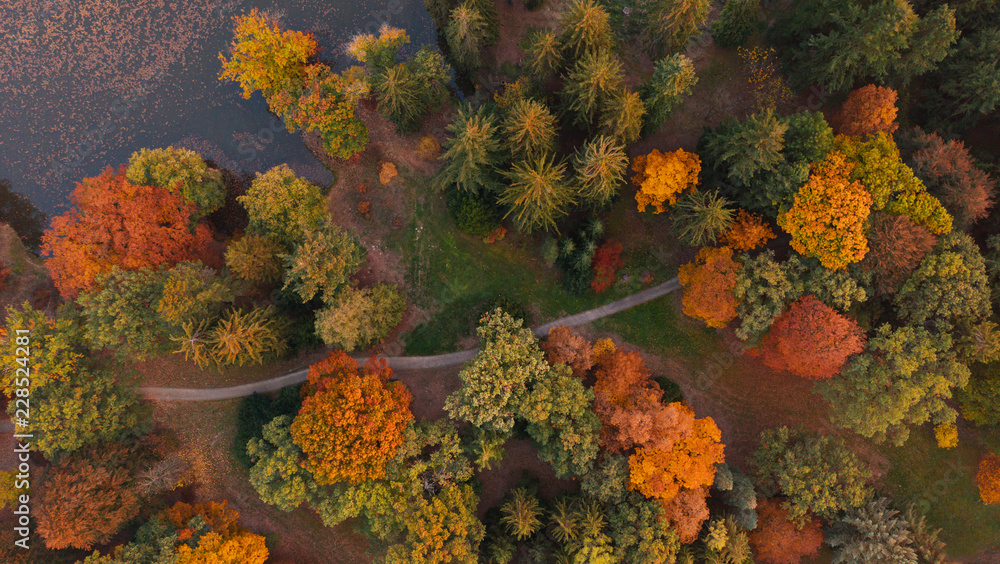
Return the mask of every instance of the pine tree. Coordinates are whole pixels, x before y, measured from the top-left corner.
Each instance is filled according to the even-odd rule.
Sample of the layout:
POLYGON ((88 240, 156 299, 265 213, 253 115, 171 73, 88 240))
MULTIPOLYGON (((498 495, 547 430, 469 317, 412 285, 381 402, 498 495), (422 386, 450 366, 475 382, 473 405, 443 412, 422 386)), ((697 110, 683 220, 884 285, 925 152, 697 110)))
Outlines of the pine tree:
POLYGON ((595 207, 603 206, 612 200, 617 194, 625 179, 625 172, 628 165, 628 158, 623 146, 610 137, 602 135, 590 140, 573 156, 573 164, 576 183, 580 197, 595 207))
POLYGON ((578 61, 586 55, 592 56, 604 51, 608 51, 612 47, 613 37, 606 9, 594 0, 573 0, 569 6, 562 12, 559 24, 560 33, 559 38, 559 43, 562 47, 565 58, 569 61, 578 61))
POLYGON ((484 18, 471 2, 467 1, 451 11, 449 23, 445 29, 444 34, 454 62, 461 69, 470 73, 481 65, 480 51, 483 46, 487 23, 484 18))
POLYGON ((718 191, 696 191, 680 197, 672 210, 672 229, 683 243, 693 247, 699 247, 712 244, 728 230, 733 218, 733 211, 730 207, 730 202, 719 195, 718 191))
POLYGON ((649 8, 648 18, 643 35, 643 39, 649 49, 658 55, 672 54, 683 50, 689 39, 697 33, 699 28, 707 22, 711 7, 709 0, 654 0, 649 8))
POLYGON ((525 67, 534 78, 543 79, 553 73, 562 66, 563 62, 562 46, 557 33, 552 30, 535 30, 528 35, 528 46, 525 51, 525 67))
POLYGON ((623 88, 607 100, 601 110, 600 125, 602 133, 612 136, 619 142, 626 145, 638 140, 643 126, 643 117, 646 111, 643 101, 638 94, 623 88))
POLYGON ((500 144, 498 137, 498 128, 495 124, 493 116, 485 114, 482 110, 476 111, 469 105, 460 108, 455 119, 446 129, 454 135, 444 142, 445 151, 440 158, 446 161, 439 174, 438 178, 442 187, 455 186, 462 190, 476 192, 491 188, 496 184, 492 176, 492 167, 499 160, 500 144))
POLYGON ((507 176, 510 183, 499 200, 500 203, 510 206, 509 215, 513 214, 518 227, 526 232, 539 228, 546 230, 555 229, 557 221, 566 215, 570 206, 575 200, 571 184, 566 179, 566 163, 556 162, 551 155, 515 164, 507 176))
POLYGON ((680 104, 683 96, 691 94, 694 87, 698 82, 693 63, 686 55, 676 54, 657 61, 651 81, 642 88, 642 96, 648 113, 645 125, 645 129, 647 133, 659 128, 671 115, 676 106, 680 104))
POLYGON ((593 124, 599 112, 610 99, 622 89, 623 79, 621 63, 609 50, 600 50, 595 53, 587 52, 572 68, 567 77, 562 93, 562 99, 573 116, 573 122, 584 127, 593 124))
POLYGON ((515 103, 513 107, 508 111, 504 121, 504 130, 511 152, 517 157, 524 159, 539 158, 554 150, 557 138, 556 119, 544 104, 530 99, 522 99, 515 103))

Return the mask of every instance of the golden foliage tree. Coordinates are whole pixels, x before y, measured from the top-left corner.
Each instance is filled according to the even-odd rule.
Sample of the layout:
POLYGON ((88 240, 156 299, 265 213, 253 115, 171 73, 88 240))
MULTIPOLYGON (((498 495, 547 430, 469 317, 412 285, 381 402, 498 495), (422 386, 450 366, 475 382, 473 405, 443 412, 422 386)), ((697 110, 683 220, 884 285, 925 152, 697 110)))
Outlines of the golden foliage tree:
POLYGON ((815 164, 809 179, 799 190, 790 209, 778 217, 778 225, 792 236, 791 247, 802 255, 816 257, 829 270, 843 269, 850 263, 860 261, 865 255, 868 249, 865 226, 873 201, 871 195, 860 182, 848 180, 854 166, 847 162, 842 153, 833 150, 825 161, 815 164))
POLYGON ((307 383, 308 394, 291 426, 292 439, 305 454, 317 483, 330 484, 342 481, 357 483, 370 479, 379 479, 385 476, 385 466, 404 442, 404 432, 413 419, 409 407, 412 397, 406 386, 399 382, 388 382, 392 372, 383 360, 370 359, 363 369, 342 351, 333 351, 328 358, 311 366, 307 383))
POLYGON ((653 204, 656 213, 662 213, 665 209, 663 203, 675 204, 678 194, 697 185, 701 166, 700 158, 695 154, 680 149, 666 154, 655 149, 648 154, 638 156, 633 160, 632 169, 637 174, 632 177, 633 182, 639 186, 636 196, 639 211, 645 211, 647 205, 653 204))
POLYGON ((685 314, 691 317, 702 319, 709 327, 722 328, 737 315, 737 302, 733 292, 736 283, 739 266, 732 258, 733 252, 729 247, 705 247, 699 250, 695 261, 682 265, 679 270, 678 277, 684 289, 682 300, 685 314))
POLYGON ((977 477, 977 483, 982 501, 986 504, 996 504, 1000 503, 1000 455, 991 454, 981 460, 978 468, 977 477))
POLYGON ((318 45, 312 34, 287 30, 283 31, 276 20, 253 9, 249 15, 235 17, 236 28, 229 59, 220 53, 219 58, 224 66, 219 78, 235 80, 241 84, 243 97, 249 99, 255 90, 261 90, 267 99, 290 85, 302 82, 305 65, 316 52, 318 45))
POLYGON ((850 136, 864 137, 880 132, 890 134, 897 129, 898 125, 895 121, 897 113, 896 103, 897 99, 897 92, 891 88, 869 85, 855 90, 850 93, 833 121, 837 127, 839 134, 850 136))

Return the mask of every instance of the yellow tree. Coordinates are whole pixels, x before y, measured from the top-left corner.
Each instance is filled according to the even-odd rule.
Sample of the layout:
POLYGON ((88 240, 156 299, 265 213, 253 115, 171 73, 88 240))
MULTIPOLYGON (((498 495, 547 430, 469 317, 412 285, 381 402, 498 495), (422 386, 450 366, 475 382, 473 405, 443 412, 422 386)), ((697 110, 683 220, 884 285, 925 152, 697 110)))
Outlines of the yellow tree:
POLYGON ((814 164, 809 180, 799 190, 790 209, 778 217, 778 225, 792 236, 791 245, 799 254, 818 258, 823 266, 831 270, 843 269, 850 263, 861 261, 868 249, 865 227, 873 201, 872 196, 859 181, 849 179, 853 167, 839 151, 832 151, 823 162, 814 164))
POLYGON ((699 251, 695 261, 682 265, 679 270, 678 277, 684 289, 682 300, 685 315, 701 319, 710 327, 722 328, 737 315, 736 307, 737 303, 733 292, 736 282, 739 265, 732 259, 733 251, 728 247, 713 248, 705 247, 699 251))
POLYGON ((648 154, 636 157, 631 168, 637 173, 632 179, 639 187, 635 197, 640 211, 645 211, 647 205, 653 204, 656 214, 664 211, 664 201, 674 205, 679 194, 685 190, 696 186, 701 168, 700 158, 695 154, 679 149, 669 153, 663 153, 655 149, 648 154))

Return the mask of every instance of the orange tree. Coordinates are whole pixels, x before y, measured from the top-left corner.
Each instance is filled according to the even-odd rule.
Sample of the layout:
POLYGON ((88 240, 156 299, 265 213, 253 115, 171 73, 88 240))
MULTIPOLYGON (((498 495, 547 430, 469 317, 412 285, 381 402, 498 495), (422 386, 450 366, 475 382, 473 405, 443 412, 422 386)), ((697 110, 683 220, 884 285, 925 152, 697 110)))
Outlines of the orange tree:
POLYGON ((984 504, 996 504, 1000 503, 1000 456, 991 453, 980 462, 977 474, 977 481, 981 498, 984 504))
POLYGON ((75 208, 53 219, 49 230, 43 235, 42 254, 48 257, 45 264, 53 278, 53 282, 63 297, 73 298, 81 291, 94 287, 96 275, 110 271, 116 265, 125 270, 136 270, 143 267, 172 266, 180 261, 197 259, 214 266, 220 262, 211 251, 212 236, 208 227, 202 224, 191 229, 191 217, 198 212, 196 206, 160 187, 133 184, 125 178, 123 168, 116 172, 109 166, 101 175, 81 181, 70 196, 75 208))
POLYGON ((897 99, 897 92, 890 88, 871 85, 851 91, 834 120, 840 134, 850 136, 863 137, 881 132, 889 134, 896 130, 898 126, 895 121, 897 113, 896 103, 897 99))
POLYGON ((804 378, 815 379, 829 378, 838 373, 849 356, 862 352, 865 341, 864 333, 856 322, 840 314, 811 295, 807 295, 794 303, 780 316, 775 320, 760 346, 763 363, 778 370, 786 370, 804 378))
POLYGON ((756 556, 761 560, 775 564, 799 564, 803 557, 814 556, 820 549, 823 539, 821 526, 818 520, 810 518, 799 528, 789 518, 789 514, 778 499, 773 498, 760 501, 757 506, 758 525, 750 534, 750 543, 753 547, 756 556))
POLYGON ((767 241, 774 238, 775 234, 763 221, 759 215, 749 213, 741 208, 721 241, 737 252, 744 252, 752 250, 767 243, 767 241))
POLYGON ((331 484, 342 481, 357 483, 370 479, 379 479, 385 476, 385 466, 404 442, 404 432, 413 420, 409 407, 412 398, 408 389, 400 382, 387 382, 392 372, 384 362, 372 359, 362 368, 342 351, 333 351, 328 358, 311 366, 306 387, 307 396, 291 427, 292 438, 306 456, 311 471, 318 484, 331 484))
POLYGON ((701 166, 700 158, 696 154, 687 152, 681 149, 665 154, 655 149, 648 154, 638 156, 633 160, 632 168, 637 174, 632 177, 633 182, 639 186, 636 196, 639 212, 645 211, 646 207, 651 204, 655 207, 655 213, 664 212, 664 202, 671 204, 675 203, 680 193, 697 185, 701 166))
POLYGON ((728 247, 705 247, 699 250, 695 261, 682 265, 679 270, 678 277, 684 289, 682 301, 686 315, 704 320, 709 327, 722 328, 737 315, 736 309, 737 303, 733 293, 736 282, 739 266, 732 258, 733 251, 728 247))
POLYGON ((816 257, 827 269, 836 270, 846 268, 847 264, 861 260, 868 249, 865 233, 865 226, 873 201, 871 195, 860 182, 849 180, 853 167, 839 151, 833 151, 823 162, 814 164, 809 180, 799 190, 790 209, 778 216, 778 225, 792 236, 791 247, 802 255, 816 257))

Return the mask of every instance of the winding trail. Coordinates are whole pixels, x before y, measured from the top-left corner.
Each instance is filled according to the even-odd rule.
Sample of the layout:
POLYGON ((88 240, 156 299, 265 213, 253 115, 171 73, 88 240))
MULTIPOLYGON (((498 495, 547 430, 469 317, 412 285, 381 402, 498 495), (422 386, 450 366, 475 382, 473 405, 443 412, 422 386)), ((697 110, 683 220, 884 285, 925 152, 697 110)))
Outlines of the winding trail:
MULTIPOLYGON (((145 399, 165 401, 207 401, 228 399, 247 396, 255 392, 262 393, 274 391, 306 381, 309 369, 303 369, 285 375, 262 381, 224 388, 191 388, 141 387, 140 392, 145 399)), ((611 315, 670 293, 680 288, 680 281, 676 277, 658 285, 596 308, 548 322, 533 329, 534 334, 540 337, 546 335, 551 328, 562 325, 571 327, 581 325, 611 315)), ((427 369, 457 365, 472 359, 479 349, 471 349, 463 351, 430 356, 415 356, 383 357, 393 369, 401 370, 412 369, 427 369)), ((368 355, 355 355, 355 359, 362 362, 367 359, 368 355)))

